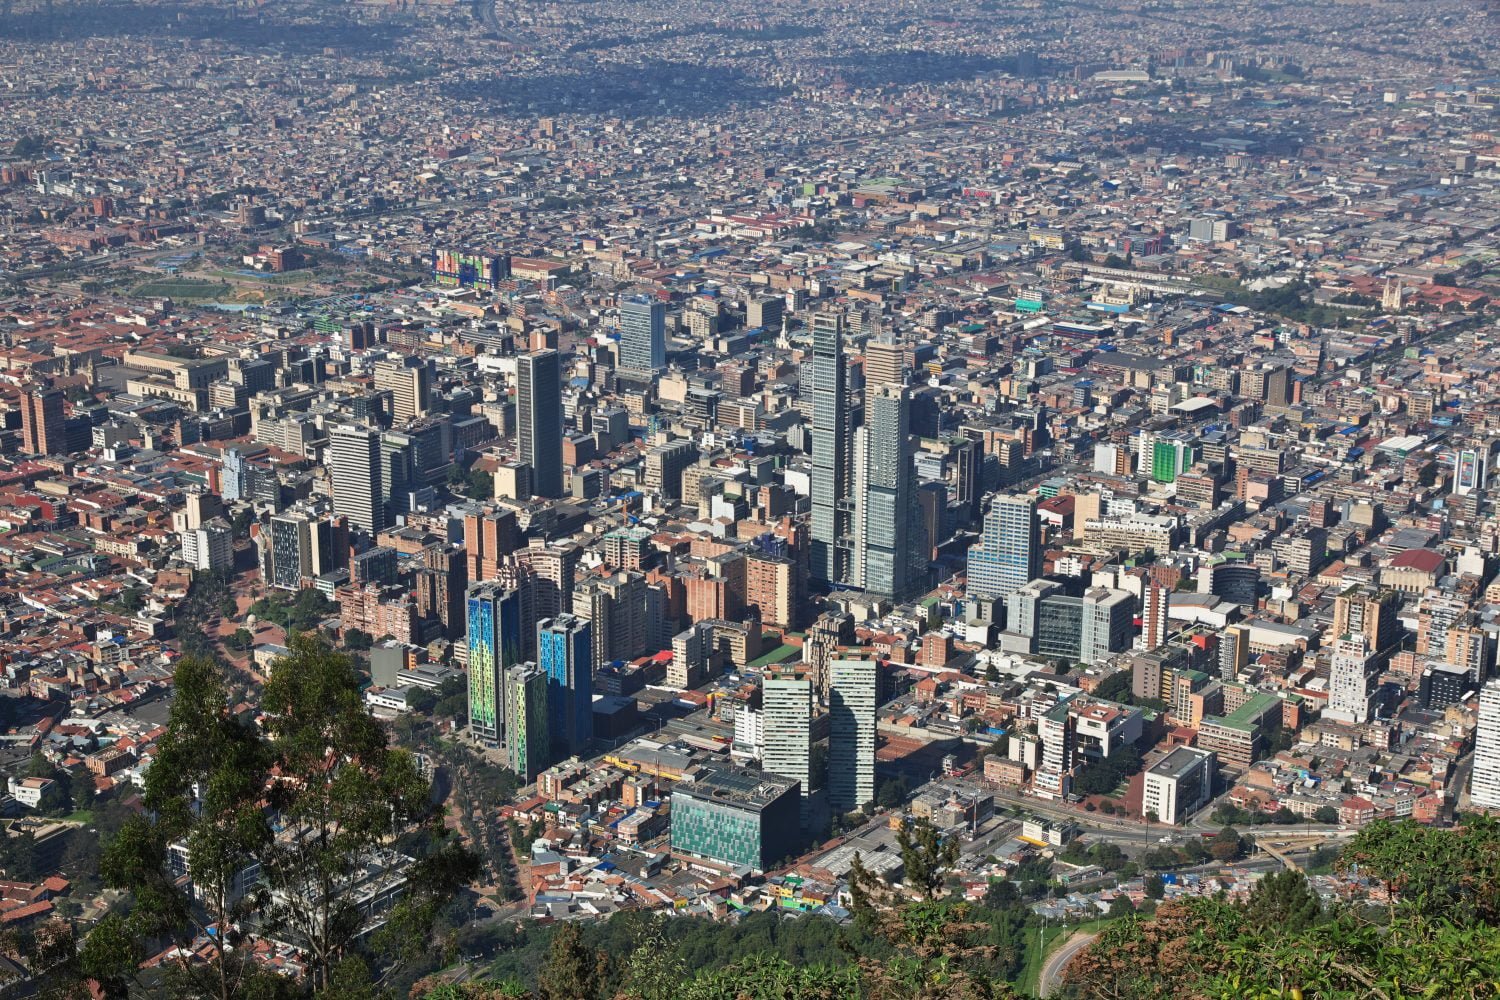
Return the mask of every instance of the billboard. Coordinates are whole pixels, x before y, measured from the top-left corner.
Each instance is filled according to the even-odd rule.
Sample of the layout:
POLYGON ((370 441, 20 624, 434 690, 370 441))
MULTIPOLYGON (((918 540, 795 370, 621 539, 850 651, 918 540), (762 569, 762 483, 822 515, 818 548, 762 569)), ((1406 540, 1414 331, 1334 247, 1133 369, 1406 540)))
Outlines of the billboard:
POLYGON ((500 282, 509 276, 509 259, 504 256, 468 253, 453 250, 435 249, 432 253, 432 270, 434 278, 440 285, 479 288, 490 291, 496 290, 500 282))
POLYGON ((1487 456, 1474 449, 1464 449, 1457 452, 1455 459, 1455 478, 1454 493, 1466 494, 1482 487, 1485 475, 1485 467, 1487 456))

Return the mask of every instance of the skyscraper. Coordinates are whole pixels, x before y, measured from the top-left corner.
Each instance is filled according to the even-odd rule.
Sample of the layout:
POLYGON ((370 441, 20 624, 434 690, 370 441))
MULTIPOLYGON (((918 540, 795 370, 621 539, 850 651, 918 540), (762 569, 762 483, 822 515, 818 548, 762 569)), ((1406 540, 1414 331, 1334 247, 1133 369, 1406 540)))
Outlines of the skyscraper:
POLYGON ((379 462, 382 500, 386 508, 385 520, 388 525, 397 523, 399 518, 410 510, 410 493, 419 486, 414 443, 408 435, 400 432, 387 432, 380 436, 379 462))
POLYGON ((646 647, 648 618, 646 578, 638 572, 619 572, 606 577, 594 577, 579 585, 573 593, 573 612, 591 623, 593 654, 592 665, 595 669, 614 660, 630 659, 642 654, 646 647))
POLYGON ((852 578, 868 592, 903 599, 923 582, 925 567, 923 529, 916 501, 910 432, 910 401, 903 386, 881 385, 867 394, 866 424, 856 432, 856 482, 855 541, 852 578))
POLYGON ((515 550, 521 538, 515 513, 510 510, 477 505, 465 511, 464 526, 464 545, 468 562, 467 571, 470 579, 476 581, 496 579, 499 574, 501 561, 515 550))
POLYGON ((551 741, 548 729, 548 676, 535 664, 530 662, 511 666, 503 673, 503 696, 505 731, 505 752, 508 766, 526 783, 533 781, 539 773, 551 764, 551 741))
POLYGON ((313 544, 312 525, 306 514, 286 513, 272 518, 270 524, 271 564, 272 576, 268 583, 277 588, 295 591, 300 589, 303 577, 311 575, 313 544))
POLYGON ((811 549, 810 574, 814 580, 833 585, 847 581, 849 573, 853 504, 850 494, 852 443, 849 428, 850 414, 844 348, 844 317, 842 313, 822 313, 812 316, 812 392, 811 549))
POLYGON ((801 793, 800 816, 805 827, 808 817, 808 797, 811 786, 811 739, 813 687, 810 677, 799 673, 765 675, 762 683, 764 728, 762 762, 763 769, 799 782, 801 793))
POLYGON ((865 374, 867 387, 899 386, 904 384, 905 349, 887 333, 882 333, 870 339, 865 348, 865 374))
POLYGON ((48 388, 32 388, 22 392, 22 434, 23 450, 30 454, 40 455, 61 454, 66 450, 66 437, 63 394, 60 390, 48 388))
POLYGON ((592 710, 591 627, 589 622, 571 614, 562 614, 538 624, 538 663, 547 678, 548 723, 554 760, 583 753, 592 737, 592 710))
POLYGON ((397 358, 378 361, 374 367, 374 384, 377 390, 390 392, 392 396, 392 422, 398 426, 418 416, 426 415, 430 408, 430 373, 425 361, 414 355, 405 355, 397 358))
POLYGON ((628 300, 620 306, 619 367, 640 370, 659 371, 665 367, 665 303, 646 296, 638 296, 628 300))
POLYGON ((1170 591, 1156 582, 1147 583, 1143 596, 1142 615, 1142 631, 1139 645, 1147 651, 1155 650, 1165 643, 1168 630, 1169 619, 1170 591))
POLYGON ((330 430, 330 477, 334 510, 356 527, 374 533, 386 527, 386 506, 383 499, 380 463, 380 436, 371 428, 355 425, 339 425, 330 430))
POLYGON ((1373 659, 1364 636, 1351 634, 1340 637, 1335 644, 1330 669, 1328 709, 1323 714, 1328 718, 1354 724, 1364 724, 1372 715, 1376 675, 1372 668, 1373 659))
POLYGON ((985 516, 981 541, 968 551, 968 591, 969 595, 996 598, 1005 597, 1039 575, 1040 553, 1039 523, 1033 499, 1024 495, 1009 496, 997 495, 992 499, 990 508, 985 516))
POLYGON ((828 758, 829 805, 837 813, 847 813, 858 809, 875 798, 876 732, 879 682, 877 662, 866 659, 837 659, 832 662, 830 672, 830 738, 828 758))
POLYGON ((504 589, 494 582, 470 585, 467 598, 467 626, 470 730, 476 738, 492 743, 499 741, 503 719, 500 702, 501 675, 505 669, 517 662, 522 645, 521 632, 523 613, 521 597, 518 591, 504 589))
POLYGON ((523 355, 518 359, 517 380, 517 416, 520 459, 532 467, 533 487, 538 496, 555 498, 563 496, 562 446, 561 360, 557 351, 548 349, 523 355))
POLYGON ((1475 809, 1500 809, 1500 678, 1489 682, 1480 689, 1478 715, 1473 765, 1470 788, 1471 804, 1475 809))

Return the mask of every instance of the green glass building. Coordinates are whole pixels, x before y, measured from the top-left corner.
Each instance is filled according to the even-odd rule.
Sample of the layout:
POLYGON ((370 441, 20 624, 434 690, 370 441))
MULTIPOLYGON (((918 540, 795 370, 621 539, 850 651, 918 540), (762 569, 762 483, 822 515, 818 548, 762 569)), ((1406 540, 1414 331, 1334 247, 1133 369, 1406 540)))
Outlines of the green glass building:
POLYGON ((800 782, 767 772, 727 766, 707 771, 695 781, 682 781, 674 788, 671 803, 671 842, 672 852, 719 866, 765 872, 777 861, 794 853, 800 847, 800 782))
POLYGON ((526 783, 532 782, 540 772, 551 765, 551 739, 548 727, 548 685, 546 672, 533 663, 523 663, 506 669, 503 681, 503 698, 507 765, 526 783))

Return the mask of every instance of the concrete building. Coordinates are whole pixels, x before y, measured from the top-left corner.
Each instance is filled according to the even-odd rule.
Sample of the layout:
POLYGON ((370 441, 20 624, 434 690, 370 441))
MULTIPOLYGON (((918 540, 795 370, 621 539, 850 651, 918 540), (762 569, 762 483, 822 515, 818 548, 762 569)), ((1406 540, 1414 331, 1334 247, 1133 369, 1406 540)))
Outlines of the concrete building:
POLYGON ((522 355, 517 361, 517 409, 518 449, 520 460, 532 468, 532 487, 537 496, 553 498, 563 497, 562 456, 563 417, 561 394, 561 363, 559 353, 549 349, 522 355))
POLYGON ((879 699, 879 669, 877 661, 865 659, 834 659, 830 666, 830 738, 828 760, 828 790, 830 808, 837 813, 850 813, 875 799, 876 728, 879 699))
POLYGON ((347 518, 350 524, 373 534, 387 527, 387 507, 383 497, 380 461, 380 435, 371 428, 353 425, 340 425, 331 429, 329 470, 334 511, 347 518))
POLYGON ((971 595, 992 598, 1004 598, 1039 575, 1041 556, 1039 523, 1033 498, 1023 495, 1010 496, 996 495, 985 516, 981 541, 968 551, 968 591, 971 595))
POLYGON ((801 794, 800 817, 805 824, 808 816, 808 798, 811 792, 813 685, 810 677, 801 673, 768 674, 762 681, 763 735, 762 764, 765 770, 795 781, 801 794))
POLYGON ((1500 679, 1489 681, 1480 691, 1478 717, 1470 791, 1471 804, 1474 809, 1500 810, 1500 679))
POLYGON ((620 308, 619 364, 621 368, 639 371, 657 372, 665 367, 665 326, 666 306, 664 302, 643 295, 625 301, 620 308))
POLYGON ((1215 759, 1212 753, 1180 745, 1145 771, 1142 807, 1144 813, 1155 813, 1159 822, 1177 825, 1186 821, 1189 816, 1212 800, 1215 771, 1215 759))

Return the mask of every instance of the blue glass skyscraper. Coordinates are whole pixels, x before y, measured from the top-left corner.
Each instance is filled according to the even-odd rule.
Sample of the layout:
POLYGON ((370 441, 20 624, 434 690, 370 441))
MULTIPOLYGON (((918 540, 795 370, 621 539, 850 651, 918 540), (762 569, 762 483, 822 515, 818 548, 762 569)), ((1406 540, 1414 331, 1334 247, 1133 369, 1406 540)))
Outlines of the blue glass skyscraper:
POLYGON ((521 646, 522 601, 520 593, 491 582, 472 585, 467 592, 467 625, 470 729, 475 738, 491 743, 498 742, 503 721, 500 696, 502 675, 505 669, 519 661, 521 646))
POLYGON ((554 759, 584 753, 593 735, 592 721, 591 626, 587 620, 568 613, 538 623, 538 661, 547 678, 547 697, 549 724, 554 759))

